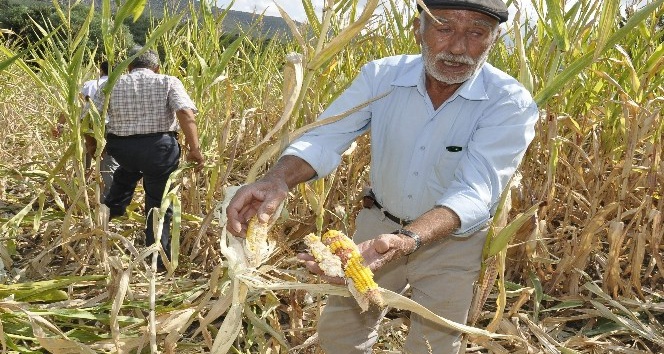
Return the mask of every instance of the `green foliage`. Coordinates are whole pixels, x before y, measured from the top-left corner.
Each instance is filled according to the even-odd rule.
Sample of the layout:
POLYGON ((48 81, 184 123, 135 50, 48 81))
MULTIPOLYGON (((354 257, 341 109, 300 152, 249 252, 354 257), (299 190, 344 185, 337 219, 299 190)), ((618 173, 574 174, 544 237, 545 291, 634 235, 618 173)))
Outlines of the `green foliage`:
MULTIPOLYGON (((3 10, 0 14, 0 27, 13 31, 23 40, 22 45, 26 47, 31 43, 37 42, 44 34, 36 28, 56 28, 63 25, 62 33, 77 33, 84 24, 90 8, 80 4, 67 9, 67 17, 64 21, 54 9, 53 5, 49 3, 45 4, 41 3, 33 4, 28 6, 9 2, 8 0, 4 0, 3 10)), ((149 26, 149 20, 144 17, 134 24, 129 18, 122 26, 123 40, 129 46, 135 42, 144 43, 149 26)), ((100 11, 95 11, 90 27, 87 47, 90 52, 96 52, 98 61, 103 57, 102 45, 101 16, 100 11)))
POLYGON ((135 43, 140 45, 144 45, 147 36, 150 30, 154 28, 154 24, 152 19, 146 14, 144 14, 134 21, 133 18, 128 18, 124 20, 124 24, 128 29, 135 43))

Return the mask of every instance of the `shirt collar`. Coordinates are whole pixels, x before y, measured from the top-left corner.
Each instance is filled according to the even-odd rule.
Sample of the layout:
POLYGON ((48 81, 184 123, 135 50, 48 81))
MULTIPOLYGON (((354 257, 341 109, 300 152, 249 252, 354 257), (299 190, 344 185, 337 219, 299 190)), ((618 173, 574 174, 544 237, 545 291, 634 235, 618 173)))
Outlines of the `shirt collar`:
MULTIPOLYGON (((411 87, 416 87, 423 96, 426 92, 425 85, 424 65, 420 55, 419 59, 392 82, 392 86, 411 87)), ((468 100, 486 100, 488 97, 483 79, 484 75, 484 67, 485 63, 481 69, 477 71, 474 75, 461 85, 454 95, 454 96, 458 95, 468 100)))
POLYGON ((135 68, 129 73, 131 73, 145 72, 154 73, 151 69, 147 68, 135 68))

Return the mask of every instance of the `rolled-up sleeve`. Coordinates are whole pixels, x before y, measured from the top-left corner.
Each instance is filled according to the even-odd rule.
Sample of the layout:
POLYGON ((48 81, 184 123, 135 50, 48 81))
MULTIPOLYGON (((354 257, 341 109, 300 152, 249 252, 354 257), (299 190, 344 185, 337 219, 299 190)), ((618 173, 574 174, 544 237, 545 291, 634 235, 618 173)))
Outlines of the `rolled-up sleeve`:
POLYGON ((317 174, 317 178, 321 178, 333 172, 341 161, 341 156, 355 139, 367 131, 370 126, 371 114, 368 106, 358 110, 356 109, 363 104, 371 100, 372 89, 368 77, 363 70, 352 83, 320 116, 318 120, 321 120, 336 116, 346 116, 339 120, 313 129, 304 134, 283 151, 282 155, 293 155, 301 158, 311 165, 317 174))
POLYGON ((457 213, 461 220, 461 227, 457 230, 456 235, 468 235, 485 226, 486 222, 492 217, 499 202, 501 193, 507 186, 511 177, 515 172, 535 134, 535 125, 539 117, 538 109, 533 101, 525 101, 526 107, 519 106, 520 101, 512 97, 511 101, 499 102, 493 109, 489 110, 490 114, 479 121, 478 126, 468 146, 468 153, 462 158, 454 175, 454 179, 442 197, 437 201, 437 205, 448 207, 457 213))

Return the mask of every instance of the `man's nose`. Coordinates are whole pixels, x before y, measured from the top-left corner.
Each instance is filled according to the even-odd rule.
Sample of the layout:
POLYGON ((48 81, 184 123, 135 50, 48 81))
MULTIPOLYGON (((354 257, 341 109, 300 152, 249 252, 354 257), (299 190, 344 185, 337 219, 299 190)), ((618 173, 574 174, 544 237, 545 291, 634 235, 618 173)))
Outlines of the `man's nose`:
POLYGON ((451 54, 457 55, 461 55, 466 53, 467 49, 467 40, 465 36, 461 33, 455 33, 454 35, 450 36, 448 44, 448 49, 451 54))

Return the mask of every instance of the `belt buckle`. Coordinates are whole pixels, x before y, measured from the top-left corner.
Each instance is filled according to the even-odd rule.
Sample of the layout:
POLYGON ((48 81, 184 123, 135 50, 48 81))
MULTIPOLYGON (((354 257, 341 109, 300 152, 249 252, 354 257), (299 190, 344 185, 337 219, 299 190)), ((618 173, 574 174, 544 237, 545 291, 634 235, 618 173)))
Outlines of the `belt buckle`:
POLYGON ((375 200, 369 196, 364 196, 362 199, 362 204, 363 208, 370 209, 375 205, 375 200))
POLYGON ((402 219, 398 218, 399 222, 399 224, 403 227, 404 227, 411 223, 412 221, 406 219, 402 219))

